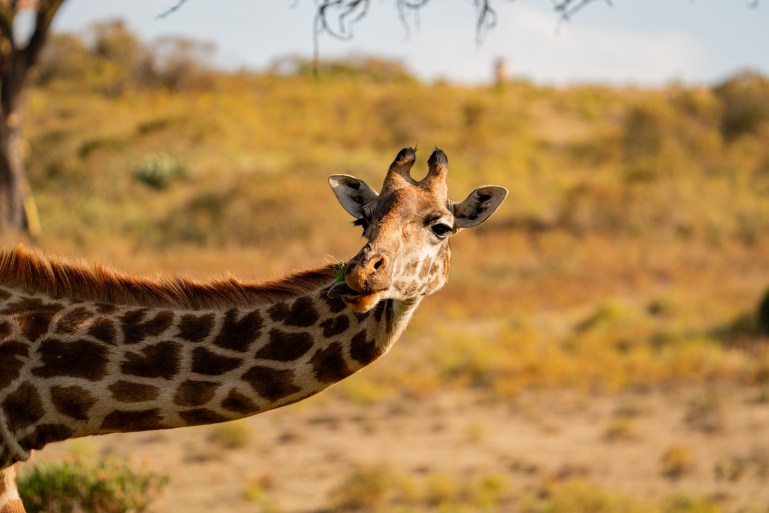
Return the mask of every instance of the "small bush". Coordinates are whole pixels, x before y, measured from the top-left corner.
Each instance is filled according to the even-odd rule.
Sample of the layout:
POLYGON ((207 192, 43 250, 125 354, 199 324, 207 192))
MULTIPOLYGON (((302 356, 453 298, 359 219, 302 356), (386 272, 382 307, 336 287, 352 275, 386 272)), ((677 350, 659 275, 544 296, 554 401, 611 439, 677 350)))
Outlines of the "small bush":
POLYGON ((622 441, 631 440, 636 438, 636 429, 634 424, 630 419, 624 418, 616 418, 611 421, 604 430, 603 438, 608 441, 622 441))
POLYGON ((243 492, 243 499, 254 504, 258 505, 260 513, 278 513, 280 509, 275 501, 271 497, 268 491, 268 483, 266 483, 261 480, 257 480, 250 483, 243 492))
POLYGON ((731 457, 729 458, 724 458, 716 462, 713 469, 714 477, 718 480, 724 480, 732 482, 737 482, 745 475, 751 462, 750 459, 738 457, 731 457))
POLYGON ((213 426, 209 432, 208 439, 226 449, 238 449, 246 446, 250 442, 252 433, 248 426, 242 421, 231 421, 213 426))
POLYGON ((537 498, 526 496, 522 498, 519 511, 526 513, 654 513, 653 508, 628 496, 607 490, 582 480, 571 480, 565 483, 551 484, 546 484, 537 498))
POLYGON ((661 455, 660 462, 660 466, 662 474, 671 479, 678 479, 691 471, 694 463, 694 457, 692 449, 687 446, 679 444, 673 444, 661 455))
POLYGON ((758 73, 752 72, 745 72, 736 75, 716 87, 714 91, 721 100, 724 106, 723 116, 721 122, 721 132, 726 140, 732 140, 743 135, 755 133, 761 125, 769 122, 769 80, 758 73))
POLYGON ((689 403, 685 419, 686 423, 691 427, 700 431, 711 434, 723 431, 725 415, 721 398, 714 390, 709 390, 692 399, 689 403))
POLYGON ((500 511, 502 506, 511 500, 511 488, 507 476, 500 474, 486 474, 470 478, 439 472, 431 472, 423 479, 411 479, 403 473, 386 466, 362 465, 350 474, 331 494, 332 511, 440 511, 500 511))
POLYGON ((168 477, 145 471, 137 471, 122 463, 108 460, 93 464, 85 464, 80 461, 45 464, 36 466, 32 471, 20 477, 18 481, 18 487, 28 513, 44 512, 53 513, 71 513, 85 511, 103 513, 137 513, 145 511, 168 483, 168 477))
POLYGON ((372 465, 361 465, 352 472, 346 478, 331 494, 334 510, 345 511, 382 511, 391 500, 399 477, 393 470, 387 467, 372 465))
POLYGON ((133 169, 133 175, 136 180, 156 190, 165 190, 172 182, 186 178, 187 174, 186 168, 179 162, 175 159, 167 155, 155 154, 150 154, 138 165, 133 169))

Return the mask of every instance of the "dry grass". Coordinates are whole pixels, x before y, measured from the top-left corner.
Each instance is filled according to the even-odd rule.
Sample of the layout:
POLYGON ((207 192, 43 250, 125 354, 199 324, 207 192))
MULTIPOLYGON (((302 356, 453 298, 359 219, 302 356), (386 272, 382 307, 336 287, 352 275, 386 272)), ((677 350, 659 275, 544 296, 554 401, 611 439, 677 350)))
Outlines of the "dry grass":
POLYGON ((717 380, 765 383, 769 359, 759 306, 768 286, 765 273, 769 260, 758 235, 769 231, 769 204, 764 197, 769 185, 764 171, 769 152, 760 142, 769 122, 760 117, 750 121, 750 130, 724 128, 722 116, 739 97, 720 89, 674 87, 664 91, 626 91, 592 86, 554 90, 513 82, 501 90, 397 80, 374 83, 354 77, 333 75, 317 83, 301 75, 211 75, 208 87, 172 92, 145 88, 116 95, 57 82, 32 90, 29 107, 29 169, 45 229, 35 244, 53 252, 105 262, 136 273, 179 272, 200 276, 230 272, 246 278, 274 277, 291 269, 342 260, 356 252, 361 242, 324 183, 327 175, 338 172, 354 173, 376 186, 397 149, 419 139, 439 142, 451 159, 450 189, 457 200, 479 183, 498 183, 510 188, 510 197, 496 216, 484 226, 460 234, 454 243, 454 263, 448 287, 424 304, 408 337, 413 341, 405 367, 372 373, 336 391, 360 403, 392 399, 394 383, 410 395, 426 395, 446 386, 478 387, 509 398, 530 387, 553 386, 585 390, 645 387, 678 382, 701 383, 717 380), (425 320, 441 318, 447 330, 425 320), (108 127, 98 122, 109 111, 108 127))

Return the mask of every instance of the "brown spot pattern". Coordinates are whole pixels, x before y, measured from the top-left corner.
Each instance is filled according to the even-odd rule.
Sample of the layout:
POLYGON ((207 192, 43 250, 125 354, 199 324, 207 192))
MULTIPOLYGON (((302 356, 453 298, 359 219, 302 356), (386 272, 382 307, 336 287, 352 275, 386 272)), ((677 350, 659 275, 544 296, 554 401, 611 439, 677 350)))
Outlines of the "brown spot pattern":
POLYGON ((88 420, 88 413, 92 406, 96 403, 96 399, 86 390, 77 386, 53 386, 50 391, 51 395, 51 400, 55 408, 61 413, 77 420, 88 420))
POLYGON ((224 399, 222 402, 222 407, 228 410, 242 414, 256 413, 259 409, 256 405, 250 398, 233 388, 224 399))
POLYGON ((255 356, 256 358, 287 362, 295 360, 307 353, 311 348, 313 344, 312 338, 309 333, 291 333, 282 331, 277 329, 272 329, 269 334, 269 342, 258 351, 255 356))
POLYGON ((95 306, 96 310, 98 313, 108 315, 112 313, 116 310, 116 306, 111 304, 103 303, 97 303, 93 306, 95 306))
POLYGON ((350 325, 349 318, 344 314, 327 319, 319 324, 323 331, 323 337, 329 338, 340 334, 346 331, 350 325))
POLYGON ((36 426, 33 432, 19 441, 20 445, 27 450, 36 450, 41 448, 48 443, 65 440, 71 437, 74 433, 70 428, 64 425, 56 424, 43 424, 36 426))
POLYGON ((101 317, 94 322, 88 331, 89 335, 95 338, 111 345, 115 344, 117 333, 116 329, 111 320, 101 317))
POLYGON ((281 322, 287 318, 290 310, 286 301, 283 302, 279 302, 271 306, 267 311, 267 313, 270 317, 272 321, 277 322, 281 322))
POLYGON ((215 320, 215 316, 212 312, 208 314, 200 315, 186 314, 182 316, 179 325, 179 331, 178 336, 191 342, 200 342, 208 336, 213 328, 215 320))
POLYGON ((116 410, 112 412, 105 417, 101 425, 101 429, 117 432, 125 432, 161 429, 169 427, 163 424, 163 418, 158 408, 154 408, 145 410, 129 411, 116 410))
POLYGON ((74 334, 88 321, 93 317, 93 314, 87 309, 83 307, 78 307, 68 311, 60 318, 56 324, 54 332, 58 334, 74 334))
POLYGON ((127 344, 134 344, 142 341, 149 337, 155 337, 161 334, 170 327, 173 321, 173 313, 169 311, 159 311, 145 321, 144 319, 150 311, 149 309, 138 309, 126 312, 121 318, 121 323, 124 336, 124 342, 127 344))
POLYGON ((328 383, 335 383, 352 374, 344 359, 341 343, 335 342, 330 345, 317 351, 310 361, 316 378, 319 382, 328 383))
POLYGON ((7 424, 11 433, 16 432, 29 426, 40 420, 43 416, 44 412, 42 400, 36 388, 30 384, 24 383, 6 397, 3 403, 3 409, 7 420, 7 424))
POLYGON ((100 344, 86 340, 78 340, 66 342, 54 338, 43 340, 37 351, 43 365, 32 370, 33 375, 41 377, 68 376, 81 378, 93 381, 101 380, 105 376, 108 359, 107 350, 100 344))
POLYGON ((328 306, 330 313, 338 313, 342 311, 346 308, 346 305, 342 299, 338 298, 329 298, 327 293, 329 289, 327 288, 320 292, 320 299, 324 301, 328 306))
POLYGON ((379 323, 381 322, 384 315, 385 310, 386 306, 386 301, 380 301, 373 309, 376 322, 379 323))
POLYGON ((282 321, 286 326, 307 327, 311 327, 318 321, 319 317, 318 313, 314 306, 311 298, 307 297, 300 297, 293 302, 290 307, 284 302, 277 303, 270 308, 268 312, 272 320, 277 322, 282 321))
POLYGON ((238 318, 240 312, 236 309, 230 309, 225 314, 222 328, 213 343, 220 347, 241 352, 247 351, 250 346, 260 335, 260 331, 263 325, 263 321, 261 315, 258 310, 252 311, 238 318))
POLYGON ((350 356, 357 361, 364 365, 368 365, 382 354, 382 350, 377 346, 375 340, 367 340, 367 334, 365 329, 363 329, 352 338, 350 348, 350 356))
POLYGON ((418 275, 420 279, 424 279, 426 277, 430 270, 432 266, 432 261, 430 258, 426 258, 422 263, 421 267, 419 271, 419 275, 418 275))
POLYGON ((47 333, 53 316, 63 308, 63 305, 56 303, 44 303, 40 298, 22 298, 13 303, 9 303, 0 313, 10 316, 14 319, 17 324, 22 335, 31 341, 36 341, 46 333, 47 333))
POLYGON ((214 376, 215 375, 221 375, 238 367, 241 363, 241 359, 218 355, 203 347, 198 347, 192 353, 192 371, 199 374, 214 376))
POLYGON ((132 352, 126 353, 125 358, 121 365, 121 370, 124 374, 142 377, 155 378, 171 379, 179 372, 181 347, 179 343, 171 341, 163 341, 156 344, 142 348, 140 352, 132 352))
POLYGON ((293 383, 293 371, 286 369, 277 369, 261 366, 254 366, 243 375, 242 379, 250 385, 256 393, 270 401, 277 401, 302 390, 293 383))
POLYGON ((174 403, 181 406, 200 406, 205 404, 213 398, 219 385, 218 383, 203 381, 187 380, 180 384, 173 398, 174 403))
POLYGON ((179 412, 179 416, 190 426, 198 425, 211 424, 226 421, 228 418, 218 413, 208 409, 202 408, 196 408, 198 409, 187 410, 179 412))
POLYGON ((7 321, 4 321, 0 322, 0 342, 5 341, 10 335, 12 330, 10 325, 7 321))
POLYGON ((19 376, 20 372, 24 365, 24 359, 28 356, 29 352, 27 345, 17 341, 9 340, 0 342, 0 388, 5 388, 14 380, 19 376))
POLYGON ((160 393, 157 387, 150 385, 120 380, 110 385, 108 388, 115 400, 122 402, 142 402, 156 399, 160 393))

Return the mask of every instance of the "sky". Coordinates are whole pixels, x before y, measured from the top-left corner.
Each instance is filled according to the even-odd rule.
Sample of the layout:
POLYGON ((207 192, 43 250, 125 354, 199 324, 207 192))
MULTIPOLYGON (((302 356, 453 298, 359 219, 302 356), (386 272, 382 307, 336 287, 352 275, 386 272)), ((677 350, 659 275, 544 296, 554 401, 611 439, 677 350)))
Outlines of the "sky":
MULTIPOLYGON (((675 82, 691 84, 715 84, 742 70, 751 69, 769 75, 769 0, 752 8, 749 0, 632 0, 594 1, 567 23, 561 23, 549 0, 494 0, 499 22, 480 45, 475 41, 475 11, 472 0, 432 0, 422 9, 417 25, 407 34, 397 16, 393 0, 372 0, 369 15, 354 27, 354 38, 343 42, 324 35, 319 40, 321 57, 334 58, 354 54, 376 55, 400 61, 419 77, 428 81, 442 79, 468 84, 489 83, 495 61, 503 58, 511 76, 545 84, 595 83, 621 85, 659 86, 675 82)), ((217 48, 213 63, 226 69, 264 69, 277 58, 289 55, 311 56, 313 51, 313 20, 316 3, 312 0, 189 0, 171 15, 158 20, 158 15, 174 5, 177 0, 67 0, 54 22, 54 31, 79 33, 97 21, 123 19, 143 40, 150 41, 162 36, 180 36, 212 42, 217 48)))

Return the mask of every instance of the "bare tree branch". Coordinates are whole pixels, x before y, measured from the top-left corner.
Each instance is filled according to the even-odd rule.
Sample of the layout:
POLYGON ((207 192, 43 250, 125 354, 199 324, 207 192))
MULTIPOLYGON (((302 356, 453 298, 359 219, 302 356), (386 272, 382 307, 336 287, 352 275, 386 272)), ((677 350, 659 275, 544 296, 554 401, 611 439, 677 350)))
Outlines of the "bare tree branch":
POLYGON ((477 10, 476 23, 476 41, 480 44, 484 41, 486 34, 497 25, 498 19, 496 12, 490 5, 491 0, 473 0, 477 10))
POLYGON ((167 17, 178 10, 179 9, 185 4, 187 0, 178 0, 177 3, 165 11, 156 16, 156 19, 163 19, 167 17))
MULTIPOLYGON (((554 10, 559 13, 561 17, 564 21, 568 21, 576 14, 589 4, 596 0, 554 0, 554 10)), ((611 0, 603 0, 610 6, 612 6, 611 0)))
POLYGON ((33 66, 36 62, 48 36, 51 24, 57 12, 65 0, 39 0, 37 9, 36 20, 34 31, 23 51, 23 55, 25 63, 28 68, 33 66))

